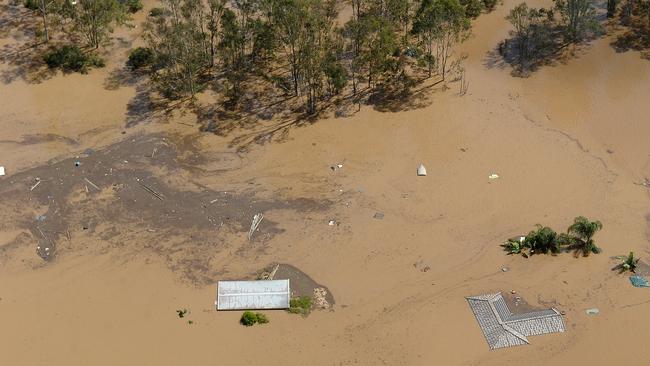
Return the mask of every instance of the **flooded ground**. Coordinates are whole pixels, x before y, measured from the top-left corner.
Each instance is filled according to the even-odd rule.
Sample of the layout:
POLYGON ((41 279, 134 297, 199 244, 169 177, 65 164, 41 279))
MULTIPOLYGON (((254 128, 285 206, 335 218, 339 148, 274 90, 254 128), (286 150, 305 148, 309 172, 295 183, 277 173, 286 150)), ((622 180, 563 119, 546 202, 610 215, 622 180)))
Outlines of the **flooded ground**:
MULTIPOLYGON (((508 1, 474 22, 473 37, 462 45, 469 91, 461 98, 457 83, 449 83, 449 90, 426 92, 426 102, 399 110, 366 106, 342 119, 333 115, 311 123, 293 124, 271 119, 254 126, 235 126, 223 135, 200 130, 206 125, 191 112, 150 113, 148 101, 142 99, 142 81, 118 78, 130 45, 136 45, 139 29, 118 31, 106 68, 80 74, 39 76, 3 56, 0 88, 0 165, 6 166, 6 176, 0 178, 0 341, 6 348, 2 358, 16 365, 246 364, 381 365, 503 365, 632 364, 650 357, 642 338, 648 327, 648 290, 631 287, 628 277, 610 269, 616 264, 609 258, 633 251, 643 259, 650 255, 650 189, 641 183, 650 178, 650 104, 650 63, 638 51, 613 48, 614 35, 596 39, 565 61, 541 67, 526 78, 512 77, 511 66, 489 59, 511 28, 503 18, 516 2, 508 1), (270 324, 246 329, 238 324, 240 312, 214 312, 215 280, 245 278, 271 263, 288 263, 329 288, 337 300, 331 311, 315 311, 307 319, 282 312, 268 312, 270 324), (514 290, 532 308, 554 307, 565 312, 566 333, 536 337, 533 345, 490 352, 464 296, 514 290), (579 214, 602 221, 605 227, 594 238, 605 253, 584 258, 566 254, 555 256, 506 256, 499 245, 507 238, 530 231, 537 222, 563 232, 579 214), (253 214, 262 212, 264 219, 250 241, 246 238, 253 214), (193 325, 179 319, 174 310, 188 308, 193 325), (419 163, 427 166, 427 177, 415 176, 419 163), (598 316, 584 313, 598 307, 598 316)), ((0 47, 9 51, 26 36, 12 25, 13 12, 3 12, 0 47)))

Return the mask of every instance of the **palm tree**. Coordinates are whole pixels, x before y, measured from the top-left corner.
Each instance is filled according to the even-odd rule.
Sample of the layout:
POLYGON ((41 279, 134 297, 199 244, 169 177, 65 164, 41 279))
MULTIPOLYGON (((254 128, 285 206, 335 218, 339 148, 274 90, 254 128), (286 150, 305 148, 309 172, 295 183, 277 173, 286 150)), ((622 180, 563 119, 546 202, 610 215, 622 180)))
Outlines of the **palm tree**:
POLYGON ((592 238, 598 230, 602 229, 603 225, 600 221, 589 221, 586 217, 581 216, 574 218, 574 222, 567 230, 568 234, 572 235, 574 242, 572 245, 578 252, 582 252, 583 256, 587 256, 591 253, 598 253, 602 250, 596 246, 592 238))
POLYGON ((560 250, 558 239, 558 235, 552 228, 539 225, 536 225, 537 229, 530 232, 526 237, 524 241, 524 246, 530 248, 530 254, 541 253, 545 254, 549 252, 553 253, 558 253, 560 250))
POLYGON ((634 253, 635 252, 630 252, 627 258, 620 264, 616 267, 619 269, 619 273, 622 273, 626 271, 630 271, 634 274, 638 263, 640 259, 639 258, 635 258, 634 253))
POLYGON ((523 240, 516 239, 514 238, 510 238, 512 239, 508 239, 505 243, 501 245, 508 254, 508 255, 519 254, 526 256, 526 255, 523 250, 525 249, 525 248, 523 244, 523 240))

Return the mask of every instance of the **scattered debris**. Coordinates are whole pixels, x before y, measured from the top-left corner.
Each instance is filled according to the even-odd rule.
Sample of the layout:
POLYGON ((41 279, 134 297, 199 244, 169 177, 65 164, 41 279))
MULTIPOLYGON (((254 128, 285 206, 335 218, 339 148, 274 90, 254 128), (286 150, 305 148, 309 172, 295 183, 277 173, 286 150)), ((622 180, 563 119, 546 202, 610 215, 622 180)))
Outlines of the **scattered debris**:
POLYGON ((511 294, 516 294, 516 290, 512 289, 514 290, 511 290, 511 294))
POLYGON ((332 219, 333 220, 329 220, 328 223, 329 226, 334 226, 336 223, 336 221, 332 219))
POLYGON ((141 187, 153 195, 158 199, 162 201, 164 199, 162 195, 155 191, 151 188, 140 182, 138 178, 138 183, 139 183, 141 187))
POLYGON ((176 314, 177 313, 179 318, 183 318, 188 312, 188 310, 186 309, 178 309, 180 310, 176 310, 176 314))
POLYGON ((276 273, 279 268, 279 264, 276 264, 274 268, 271 272, 266 279, 269 280, 273 280, 274 277, 276 273))
POLYGON ((644 182, 639 183, 635 182, 633 182, 635 185, 639 185, 650 188, 650 180, 646 178, 645 177, 644 182))
POLYGON ((650 287, 650 285, 648 281, 645 277, 636 275, 629 277, 631 284, 635 287, 643 288, 644 287, 650 287))
POLYGON ((40 215, 36 217, 36 221, 41 222, 42 222, 48 217, 45 215, 40 215))
POLYGON ((319 288, 314 288, 313 293, 314 305, 316 308, 323 309, 327 309, 331 308, 329 303, 326 299, 327 293, 328 293, 326 289, 321 287, 317 287, 319 288))
POLYGON ((4 176, 5 174, 5 170, 4 166, 0 166, 0 176, 4 176))
POLYGON ((218 198, 214 198, 216 199, 211 200, 210 203, 211 204, 212 204, 218 201, 218 198))
POLYGON ((380 220, 382 220, 384 217, 384 213, 382 212, 376 212, 373 217, 374 218, 380 220))
POLYGON ((339 169, 343 168, 343 164, 339 163, 336 164, 330 167, 331 170, 334 171, 338 170, 339 169))
POLYGON ((36 178, 36 182, 30 189, 30 191, 33 191, 41 182, 40 178, 36 178))
POLYGON ((251 240, 253 234, 257 229, 259 225, 263 218, 263 213, 259 213, 254 215, 248 234, 248 240, 251 240))
POLYGON ((92 182, 86 178, 84 178, 85 181, 93 187, 99 191, 100 190, 102 190, 99 187, 92 182))
POLYGON ((413 267, 421 271, 422 272, 428 272, 431 268, 429 265, 421 260, 419 260, 419 261, 413 264, 413 267))
POLYGON ((188 320, 188 324, 191 325, 194 323, 192 320, 188 320))
POLYGON ((420 164, 417 169, 417 175, 420 176, 427 176, 427 172, 426 169, 423 164, 420 164))
POLYGON ((488 177, 489 179, 494 180, 499 178, 499 175, 494 173, 492 175, 491 173, 488 177))
POLYGON ((561 316, 562 315, 566 315, 566 311, 560 311, 561 316))
POLYGON ((502 267, 501 270, 503 272, 507 272, 509 271, 509 267, 502 267))
POLYGON ((599 314, 599 309, 597 308, 591 308, 586 310, 586 314, 590 315, 594 315, 599 314))

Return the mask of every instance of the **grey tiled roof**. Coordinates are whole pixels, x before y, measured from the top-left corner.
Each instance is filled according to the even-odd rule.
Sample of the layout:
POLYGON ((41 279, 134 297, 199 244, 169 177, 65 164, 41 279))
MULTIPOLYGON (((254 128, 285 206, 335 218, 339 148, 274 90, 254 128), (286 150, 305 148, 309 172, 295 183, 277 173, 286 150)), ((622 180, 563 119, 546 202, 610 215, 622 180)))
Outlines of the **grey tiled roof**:
POLYGON ((529 344, 527 336, 558 332, 564 332, 565 329, 561 314, 556 309, 549 309, 520 314, 513 314, 509 309, 501 293, 466 297, 491 350, 492 349, 529 344))

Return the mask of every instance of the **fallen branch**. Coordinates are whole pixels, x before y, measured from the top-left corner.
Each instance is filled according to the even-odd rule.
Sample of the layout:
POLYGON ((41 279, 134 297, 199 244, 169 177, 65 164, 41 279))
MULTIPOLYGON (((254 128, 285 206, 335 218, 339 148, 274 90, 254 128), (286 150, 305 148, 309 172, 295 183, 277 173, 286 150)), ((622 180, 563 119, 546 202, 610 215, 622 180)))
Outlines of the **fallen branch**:
POLYGON ((248 234, 248 240, 250 241, 254 232, 256 231, 259 225, 263 218, 263 213, 259 213, 254 215, 248 234))
POLYGON ((30 191, 33 191, 41 182, 41 180, 38 180, 37 183, 30 188, 30 191))
POLYGON ((139 183, 141 187, 154 196, 158 199, 162 201, 164 199, 163 196, 151 188, 140 182, 137 183, 139 183))
POLYGON ((99 187, 92 182, 86 178, 84 178, 85 181, 93 187, 99 191, 102 190, 99 187))

